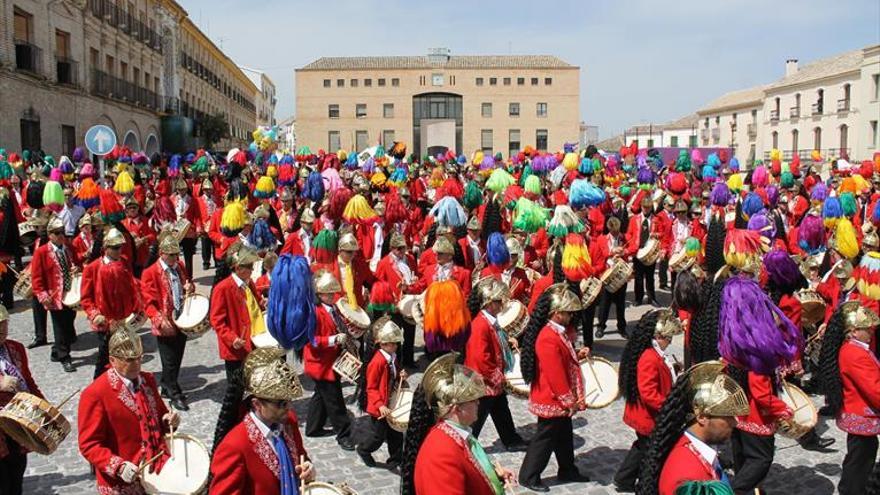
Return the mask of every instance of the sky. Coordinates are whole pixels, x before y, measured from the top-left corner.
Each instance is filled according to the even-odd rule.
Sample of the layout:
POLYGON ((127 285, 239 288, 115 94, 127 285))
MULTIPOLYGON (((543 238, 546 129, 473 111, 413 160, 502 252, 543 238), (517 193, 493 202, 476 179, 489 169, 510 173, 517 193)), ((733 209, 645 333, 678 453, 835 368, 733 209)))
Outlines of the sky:
POLYGON ((880 43, 880 3, 876 0, 724 0, 620 1, 602 0, 525 2, 521 0, 417 1, 340 0, 306 1, 178 0, 193 21, 238 64, 265 71, 277 87, 276 118, 280 121, 295 113, 294 70, 323 56, 425 55, 431 47, 448 47, 454 55, 550 54, 580 68, 580 120, 599 127, 600 139, 616 135, 632 125, 665 123, 689 114, 726 92, 772 82, 782 77, 785 59, 797 57, 802 65, 813 60, 880 43))

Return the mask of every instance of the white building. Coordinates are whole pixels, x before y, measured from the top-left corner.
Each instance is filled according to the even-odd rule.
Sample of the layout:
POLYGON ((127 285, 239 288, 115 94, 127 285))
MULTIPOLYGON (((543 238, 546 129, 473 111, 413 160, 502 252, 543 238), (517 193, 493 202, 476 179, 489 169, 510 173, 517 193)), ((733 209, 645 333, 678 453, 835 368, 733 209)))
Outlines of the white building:
POLYGON ((663 137, 663 147, 694 147, 698 146, 697 134, 698 130, 698 116, 695 114, 690 114, 675 121, 665 124, 662 131, 663 137))
POLYGON ((257 93, 253 96, 256 104, 256 126, 269 126, 276 125, 275 112, 275 107, 277 102, 276 93, 276 89, 274 83, 264 72, 257 70, 241 66, 240 68, 249 79, 253 82, 257 89, 257 93))
POLYGON ((759 123, 763 121, 763 110, 765 85, 731 92, 716 99, 697 111, 699 130, 699 142, 701 147, 729 147, 733 149, 734 155, 750 163, 758 156, 759 144, 759 123))
POLYGON ((290 150, 292 153, 296 148, 296 139, 295 126, 296 120, 294 116, 291 116, 278 123, 281 146, 284 149, 290 150))

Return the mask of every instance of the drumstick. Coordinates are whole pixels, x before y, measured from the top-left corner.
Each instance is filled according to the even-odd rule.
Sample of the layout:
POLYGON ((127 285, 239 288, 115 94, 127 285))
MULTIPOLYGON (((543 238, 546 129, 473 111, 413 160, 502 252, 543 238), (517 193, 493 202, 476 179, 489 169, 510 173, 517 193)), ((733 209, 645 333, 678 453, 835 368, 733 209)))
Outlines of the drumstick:
POLYGON ((67 396, 57 407, 55 408, 59 410, 63 408, 63 407, 71 398, 82 390, 82 386, 67 396))
MULTIPOLYGON (((494 468, 495 468, 496 474, 500 476, 503 472, 503 468, 497 460, 498 459, 493 459, 492 463, 494 468)), ((514 493, 505 480, 500 480, 503 481, 505 494, 510 493, 514 493)))
POLYGON ((174 433, 175 429, 174 429, 169 420, 169 432, 170 440, 169 453, 171 457, 174 457, 174 433))
POLYGON ((589 360, 587 362, 590 369, 594 379, 596 382, 598 389, 600 392, 604 392, 604 390, 602 387, 594 368, 591 359, 587 359, 589 360))
POLYGON ((157 454, 152 458, 138 468, 138 474, 139 474, 146 468, 156 461, 157 459, 163 455, 163 452, 161 452, 157 454))
POLYGON ((188 456, 187 443, 184 443, 184 452, 185 472, 186 476, 189 477, 188 464, 188 456))
MULTIPOLYGON (((304 478, 301 474, 300 479, 300 493, 303 494, 305 493, 305 483, 304 478)), ((302 475, 302 468, 304 464, 305 460, 304 455, 300 455, 300 459, 299 457, 302 475)))

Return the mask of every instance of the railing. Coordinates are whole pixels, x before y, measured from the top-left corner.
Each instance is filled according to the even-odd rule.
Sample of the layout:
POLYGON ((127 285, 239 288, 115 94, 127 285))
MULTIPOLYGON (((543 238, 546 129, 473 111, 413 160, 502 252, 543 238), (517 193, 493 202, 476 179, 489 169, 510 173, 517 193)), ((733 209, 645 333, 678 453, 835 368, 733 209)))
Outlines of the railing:
POLYGON ((796 119, 800 117, 800 108, 798 107, 791 107, 790 110, 790 118, 792 119, 796 119))
POLYGON ((133 16, 129 13, 120 8, 113 2, 109 0, 89 0, 89 8, 93 16, 114 27, 116 27, 133 38, 142 42, 152 49, 160 53, 163 51, 158 33, 133 16))
POLYGON ((823 114, 823 106, 822 104, 817 102, 811 105, 811 114, 812 116, 821 115, 823 114))
POLYGON ((757 133, 757 124, 753 123, 749 123, 751 124, 747 124, 747 133, 750 138, 752 138, 756 137, 757 133))
POLYGON ((75 61, 66 57, 56 56, 56 82, 62 84, 76 86, 78 82, 78 63, 75 61))
POLYGON ((130 104, 145 107, 157 111, 159 110, 159 97, 155 92, 139 86, 131 82, 118 78, 99 70, 95 69, 92 72, 92 93, 96 95, 130 103, 130 104))
POLYGON ((837 101, 837 111, 840 112, 846 112, 850 110, 850 100, 848 99, 841 99, 837 101))
POLYGON ((176 97, 164 97, 163 109, 165 113, 174 114, 179 114, 180 112, 181 104, 180 100, 176 97))
MULTIPOLYGON (((850 148, 827 148, 829 149, 819 150, 824 159, 835 158, 844 158, 849 156, 850 148)), ((802 160, 811 160, 813 150, 800 150, 796 151, 792 150, 781 150, 782 158, 783 161, 792 160, 796 153, 802 160)), ((770 152, 765 150, 764 155, 765 161, 770 159, 770 152)))
POLYGON ((771 110, 770 113, 770 120, 773 124, 779 121, 779 110, 771 110))
POLYGON ((40 48, 26 41, 18 40, 14 40, 16 63, 16 69, 29 72, 36 74, 40 74, 40 67, 42 56, 42 52, 40 48))

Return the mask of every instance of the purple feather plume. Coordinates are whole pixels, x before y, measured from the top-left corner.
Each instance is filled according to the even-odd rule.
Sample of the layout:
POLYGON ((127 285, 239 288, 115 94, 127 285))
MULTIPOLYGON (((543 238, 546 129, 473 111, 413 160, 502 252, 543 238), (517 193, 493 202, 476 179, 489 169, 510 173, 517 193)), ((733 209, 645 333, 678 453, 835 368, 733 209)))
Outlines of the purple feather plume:
POLYGON ((783 250, 776 249, 764 255, 763 266, 769 280, 777 287, 787 292, 792 291, 797 289, 803 276, 802 275, 796 262, 783 250))
POLYGON ((717 206, 725 206, 729 203, 730 199, 730 191, 726 183, 722 182, 716 182, 710 194, 710 201, 712 205, 717 206))
POLYGON ((821 218, 815 215, 807 215, 803 220, 798 231, 798 242, 801 248, 811 254, 815 254, 825 243, 825 230, 823 222, 821 218))
POLYGON ((762 211, 750 217, 747 225, 748 230, 761 232, 761 235, 769 239, 775 239, 776 229, 775 223, 770 221, 770 219, 766 216, 765 212, 762 211))
POLYGON ((811 195, 810 200, 815 201, 824 202, 827 197, 828 193, 827 186, 823 183, 819 183, 814 186, 811 195))

